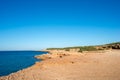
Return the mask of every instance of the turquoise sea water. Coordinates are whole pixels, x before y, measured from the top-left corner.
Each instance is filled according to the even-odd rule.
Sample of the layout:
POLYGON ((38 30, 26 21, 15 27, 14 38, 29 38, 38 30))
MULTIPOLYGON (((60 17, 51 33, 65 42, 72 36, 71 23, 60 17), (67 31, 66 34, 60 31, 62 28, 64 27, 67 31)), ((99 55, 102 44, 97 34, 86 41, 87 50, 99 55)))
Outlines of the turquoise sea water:
POLYGON ((9 74, 23 69, 33 65, 36 61, 39 61, 35 58, 34 57, 35 55, 39 55, 47 53, 48 52, 44 52, 32 51, 0 51, 0 76, 4 76, 9 74))

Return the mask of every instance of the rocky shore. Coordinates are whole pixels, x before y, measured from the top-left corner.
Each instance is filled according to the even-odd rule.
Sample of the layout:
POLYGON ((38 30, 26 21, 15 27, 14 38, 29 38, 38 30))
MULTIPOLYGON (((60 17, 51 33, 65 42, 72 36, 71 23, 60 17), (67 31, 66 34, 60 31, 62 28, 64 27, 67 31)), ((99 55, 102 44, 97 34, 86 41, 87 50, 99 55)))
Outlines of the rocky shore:
POLYGON ((50 53, 36 56, 35 57, 42 60, 41 62, 37 62, 32 66, 26 69, 19 71, 15 73, 13 73, 7 76, 0 77, 0 80, 120 80, 120 75, 119 77, 120 71, 120 50, 109 50, 99 51, 95 51, 83 52, 85 53, 78 52, 74 50, 69 51, 59 50, 48 50, 48 52, 50 53))

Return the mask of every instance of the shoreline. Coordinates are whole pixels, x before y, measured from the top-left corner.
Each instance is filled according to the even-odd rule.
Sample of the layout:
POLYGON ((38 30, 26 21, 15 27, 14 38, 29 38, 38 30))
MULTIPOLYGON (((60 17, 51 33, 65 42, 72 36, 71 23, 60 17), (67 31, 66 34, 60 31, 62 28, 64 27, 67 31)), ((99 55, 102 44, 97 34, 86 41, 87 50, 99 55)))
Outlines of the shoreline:
MULTIPOLYGON (((3 52, 40 52, 40 54, 35 54, 32 56, 30 57, 35 59, 35 61, 33 62, 34 63, 26 67, 23 67, 23 68, 16 71, 14 71, 10 73, 5 75, 1 75, 0 77, 9 76, 10 75, 18 72, 28 68, 34 65, 35 65, 36 62, 40 62, 42 60, 40 59, 35 58, 36 55, 42 55, 41 52, 44 54, 48 53, 45 51, 31 51, 25 50, 27 51, 1 51, 3 52)), ((32 53, 30 53, 30 54, 31 54, 32 53)))
POLYGON ((106 50, 108 51, 97 52, 93 52, 79 53, 75 52, 53 51, 49 51, 49 53, 48 54, 44 54, 35 56, 35 58, 40 59, 42 59, 43 60, 39 62, 35 62, 35 64, 29 67, 14 73, 9 74, 11 75, 5 76, 0 77, 0 80, 49 80, 81 80, 79 79, 86 80, 90 79, 95 80, 119 80, 120 78, 118 75, 119 73, 120 75, 120 71, 118 71, 120 66, 119 64, 120 62, 120 50, 106 50), (110 66, 111 65, 113 66, 110 66), (107 67, 108 66, 110 67, 107 67), (115 77, 116 76, 118 77, 115 77))

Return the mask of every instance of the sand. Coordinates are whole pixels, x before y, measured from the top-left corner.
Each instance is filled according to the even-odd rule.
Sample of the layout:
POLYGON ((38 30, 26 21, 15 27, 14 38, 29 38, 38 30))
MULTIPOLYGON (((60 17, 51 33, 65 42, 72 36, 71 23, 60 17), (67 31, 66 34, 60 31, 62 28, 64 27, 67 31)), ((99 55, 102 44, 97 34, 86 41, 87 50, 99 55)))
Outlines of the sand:
MULTIPOLYGON (((69 55, 69 52, 64 52, 64 54, 59 54, 59 52, 56 54, 50 54, 44 55, 43 61, 39 62, 37 62, 32 66, 26 69, 19 71, 15 73, 13 73, 7 76, 0 77, 0 80, 120 80, 120 50, 107 50, 109 51, 99 52, 93 52, 81 53, 77 53, 71 52, 69 55)), ((42 57, 40 56, 36 57, 38 58, 42 57)))

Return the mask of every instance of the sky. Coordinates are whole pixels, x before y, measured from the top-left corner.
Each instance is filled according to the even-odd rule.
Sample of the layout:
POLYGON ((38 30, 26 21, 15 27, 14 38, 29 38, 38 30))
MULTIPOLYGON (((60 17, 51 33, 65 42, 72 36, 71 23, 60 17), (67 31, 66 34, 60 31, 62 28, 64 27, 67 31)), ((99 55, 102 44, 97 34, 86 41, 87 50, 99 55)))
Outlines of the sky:
POLYGON ((56 47, 64 47, 77 46, 96 45, 103 44, 120 41, 120 36, 119 38, 120 32, 120 0, 0 0, 0 50, 39 50, 47 48, 56 47))

